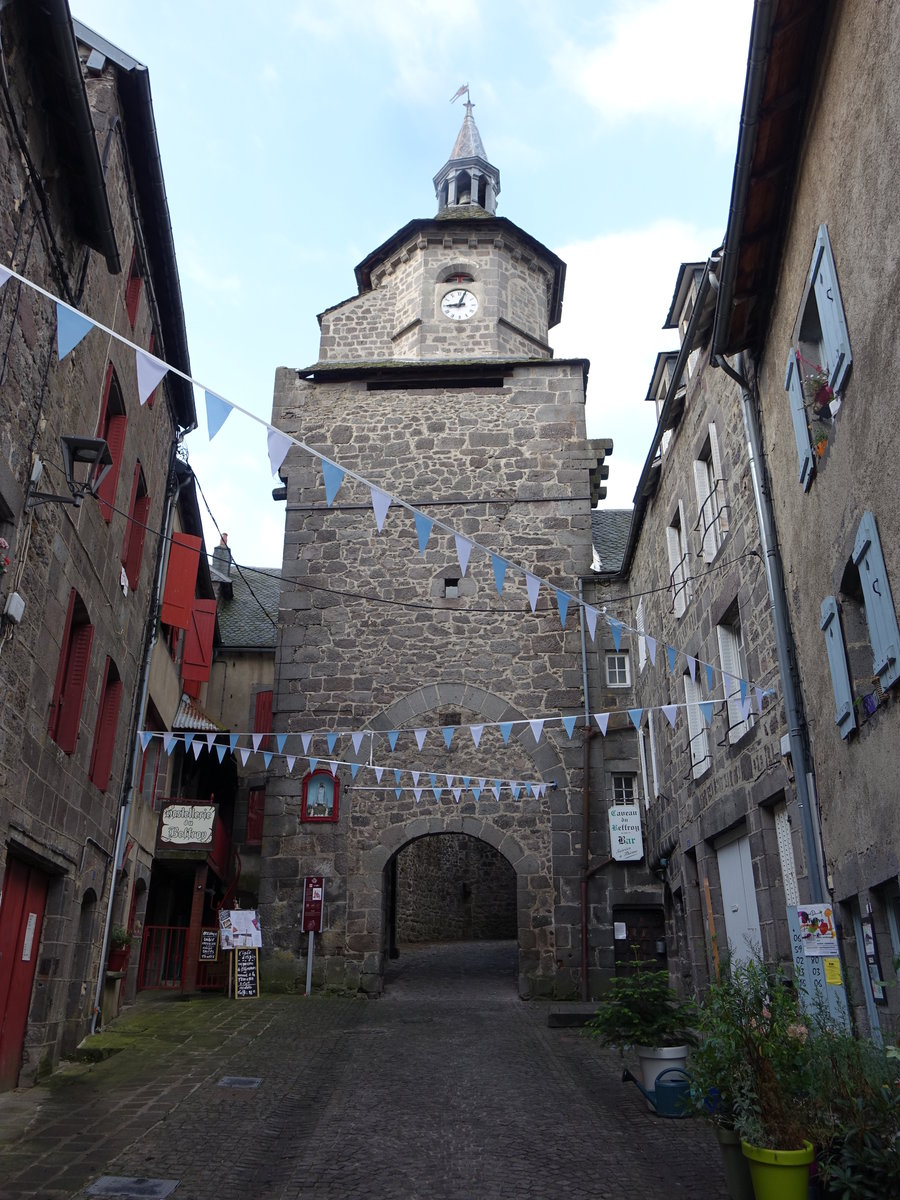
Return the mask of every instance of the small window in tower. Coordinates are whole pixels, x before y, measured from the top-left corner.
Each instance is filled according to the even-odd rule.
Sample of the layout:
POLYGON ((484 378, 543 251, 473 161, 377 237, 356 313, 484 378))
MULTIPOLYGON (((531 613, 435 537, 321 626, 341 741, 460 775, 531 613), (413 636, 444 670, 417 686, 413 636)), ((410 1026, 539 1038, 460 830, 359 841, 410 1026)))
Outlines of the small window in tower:
POLYGON ((465 283, 474 282, 474 278, 471 274, 463 272, 451 272, 445 276, 443 282, 465 283))
POLYGON ((459 578, 444 578, 444 598, 459 598, 459 578))

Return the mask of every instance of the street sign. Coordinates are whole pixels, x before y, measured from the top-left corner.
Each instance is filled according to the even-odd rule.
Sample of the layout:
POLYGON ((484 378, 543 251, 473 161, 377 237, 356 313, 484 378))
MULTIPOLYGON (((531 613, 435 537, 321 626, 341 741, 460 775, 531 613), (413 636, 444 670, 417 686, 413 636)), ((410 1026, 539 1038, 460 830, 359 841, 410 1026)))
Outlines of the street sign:
POLYGON ((304 884, 304 892, 302 916, 302 933, 321 933, 323 926, 324 891, 324 877, 316 876, 306 876, 304 884))

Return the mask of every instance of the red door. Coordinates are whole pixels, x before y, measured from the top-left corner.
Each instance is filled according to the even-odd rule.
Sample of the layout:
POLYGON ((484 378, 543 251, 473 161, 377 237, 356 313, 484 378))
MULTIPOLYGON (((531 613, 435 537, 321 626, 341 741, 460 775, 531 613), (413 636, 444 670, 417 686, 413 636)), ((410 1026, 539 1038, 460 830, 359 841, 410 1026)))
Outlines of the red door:
POLYGON ((18 1080, 25 1032, 40 941, 49 878, 44 872, 14 858, 9 857, 0 898, 0 1091, 14 1088, 18 1080))

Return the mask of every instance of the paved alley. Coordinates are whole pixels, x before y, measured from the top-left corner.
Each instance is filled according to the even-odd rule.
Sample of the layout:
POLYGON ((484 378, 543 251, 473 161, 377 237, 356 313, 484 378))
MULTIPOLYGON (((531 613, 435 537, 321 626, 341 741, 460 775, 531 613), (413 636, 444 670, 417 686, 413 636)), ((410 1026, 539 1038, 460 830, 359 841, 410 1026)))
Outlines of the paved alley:
POLYGON ((571 1030, 547 1028, 547 1006, 519 1001, 515 987, 515 947, 508 943, 476 943, 407 950, 392 965, 385 997, 376 1001, 339 997, 273 996, 254 1001, 142 999, 103 1036, 125 1048, 100 1063, 67 1067, 43 1087, 0 1095, 0 1194, 4 1199, 83 1200, 95 1195, 162 1196, 145 1181, 167 1181, 175 1200, 526 1200, 616 1200, 620 1197, 718 1199, 727 1195, 712 1131, 697 1121, 662 1120, 649 1113, 635 1087, 620 1083, 621 1059, 571 1030), (106 1191, 98 1181, 111 1176, 134 1181, 106 1191), (242 1086, 221 1086, 226 1076, 242 1086))

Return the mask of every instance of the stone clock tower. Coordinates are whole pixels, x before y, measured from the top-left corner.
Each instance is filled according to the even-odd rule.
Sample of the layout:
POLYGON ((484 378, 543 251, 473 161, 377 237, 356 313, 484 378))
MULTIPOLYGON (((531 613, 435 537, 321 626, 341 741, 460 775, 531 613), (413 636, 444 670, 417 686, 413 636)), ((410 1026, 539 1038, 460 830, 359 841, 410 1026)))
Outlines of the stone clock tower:
MULTIPOLYGON (((293 449, 283 464, 287 509, 274 707, 276 731, 286 734, 297 765, 270 778, 266 804, 260 906, 272 954, 269 969, 302 972, 306 944, 298 925, 304 876, 325 876, 325 929, 316 947, 315 979, 379 993, 396 932, 398 859, 417 840, 467 842, 495 857, 509 883, 522 995, 578 994, 585 964, 581 943, 584 668, 579 612, 573 606, 562 628, 552 584, 576 596, 591 564, 590 499, 598 448, 584 439, 585 360, 553 360, 547 332, 560 318, 565 266, 549 249, 495 211, 500 185, 468 106, 449 160, 435 176, 437 216, 410 221, 356 267, 357 294, 320 314, 320 359, 308 368, 277 371, 272 423, 314 448, 348 472, 329 506, 319 459, 293 449), (358 770, 339 765, 334 820, 318 819, 304 798, 303 732, 321 773, 325 760, 364 763, 358 770), (410 510, 394 504, 377 533, 369 488, 357 476, 436 521, 423 554, 410 510), (463 571, 453 535, 460 534, 510 563, 502 596, 497 590, 490 556, 477 548, 463 571), (545 795, 491 790, 494 779, 544 782, 545 795), (432 773, 439 782, 488 779, 480 794, 428 787, 432 773), (535 612, 531 612, 522 566, 543 581, 535 612), (568 714, 580 718, 572 740, 558 719, 568 714), (529 721, 545 718, 537 741, 529 721), (477 744, 471 726, 485 726, 477 744)), ((595 914, 603 900, 591 891, 595 914)))

